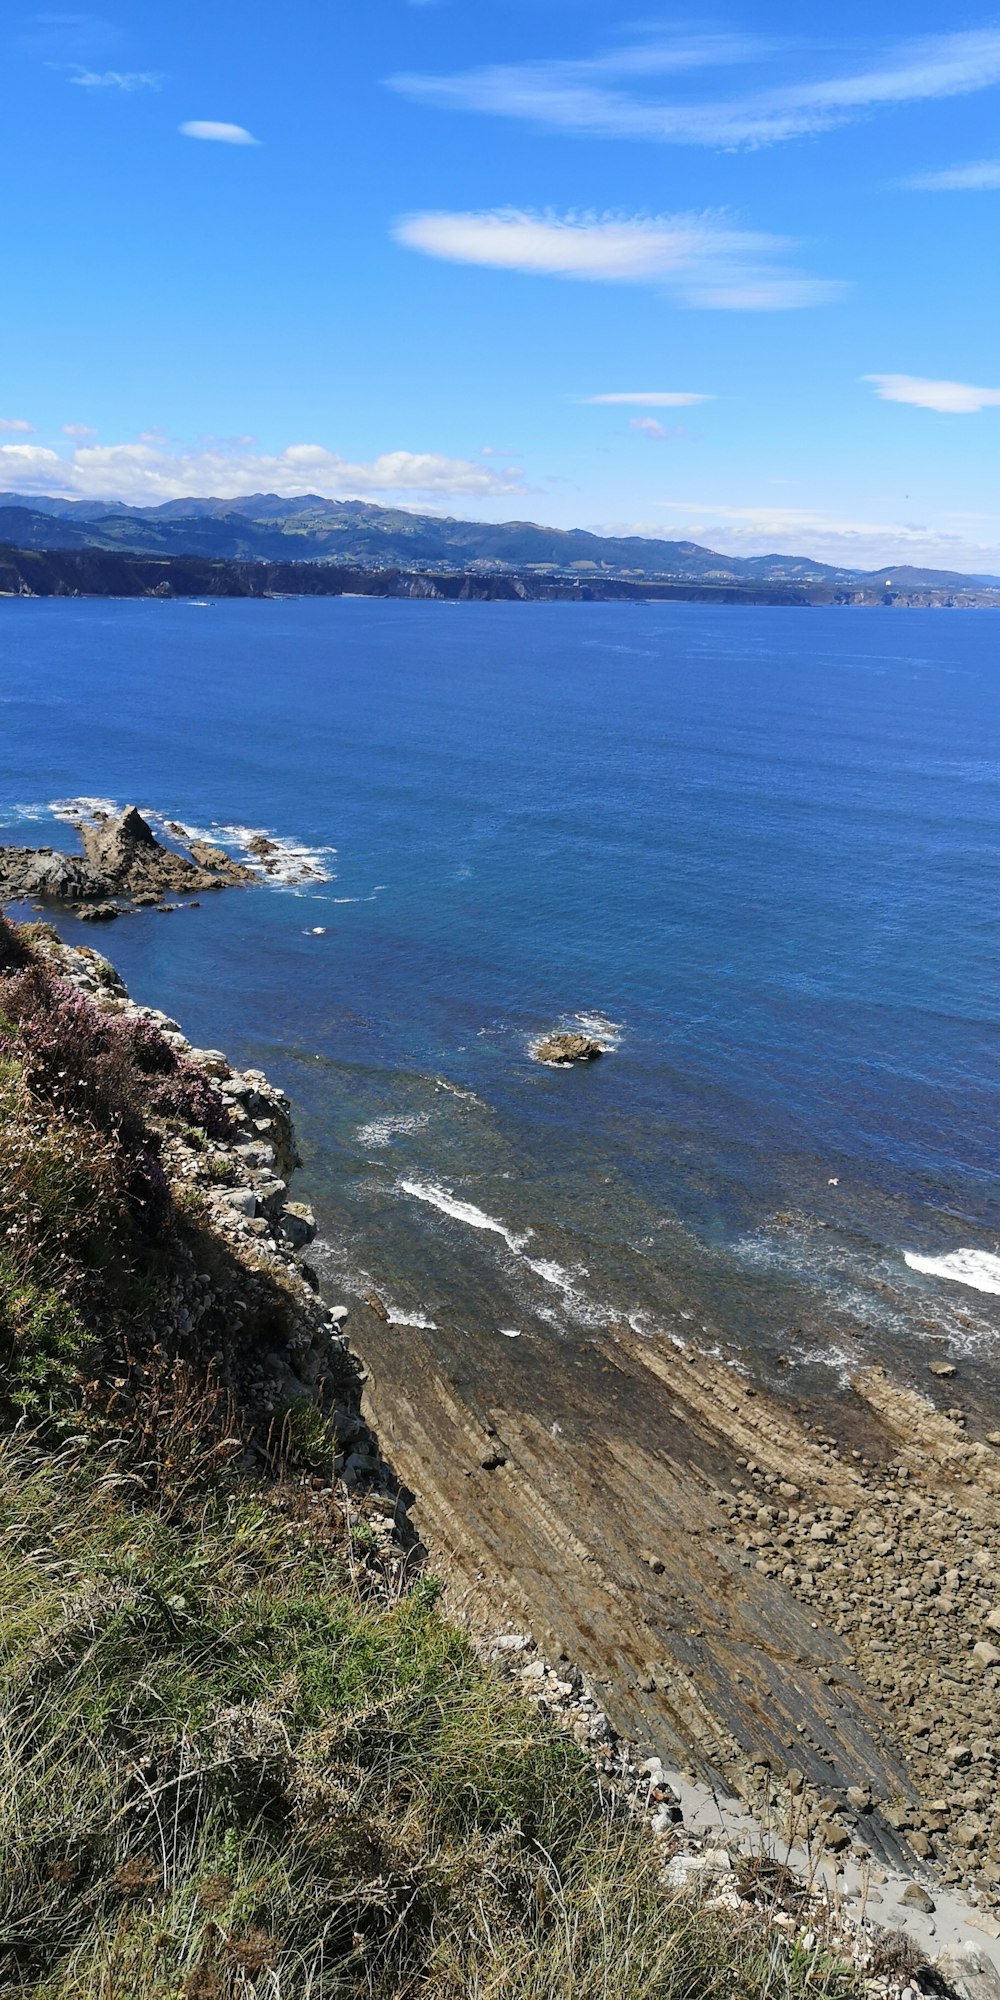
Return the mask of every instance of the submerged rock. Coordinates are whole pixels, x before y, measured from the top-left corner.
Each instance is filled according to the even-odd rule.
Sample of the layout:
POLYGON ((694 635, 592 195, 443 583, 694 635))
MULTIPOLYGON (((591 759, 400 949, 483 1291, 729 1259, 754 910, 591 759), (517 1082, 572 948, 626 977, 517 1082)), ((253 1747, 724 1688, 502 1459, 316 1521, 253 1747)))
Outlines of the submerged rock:
POLYGON ((567 1066, 576 1063, 593 1061, 605 1053, 602 1045, 591 1037, 579 1032, 557 1032, 548 1036, 534 1046, 533 1053, 538 1062, 567 1066))

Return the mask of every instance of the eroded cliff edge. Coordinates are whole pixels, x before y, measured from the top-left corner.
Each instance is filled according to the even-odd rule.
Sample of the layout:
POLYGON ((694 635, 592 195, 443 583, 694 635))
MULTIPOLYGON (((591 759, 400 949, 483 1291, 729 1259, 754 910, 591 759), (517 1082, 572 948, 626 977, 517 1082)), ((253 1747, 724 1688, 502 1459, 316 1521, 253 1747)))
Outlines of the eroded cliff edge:
MULTIPOLYGON (((882 1901, 885 1871, 901 1867, 931 1883, 961 1885, 972 1895, 983 1934, 997 1936, 996 1693, 1000 1462, 995 1445, 968 1439, 959 1409, 944 1414, 874 1370, 856 1379, 844 1434, 820 1430, 703 1355, 641 1339, 624 1326, 573 1384, 493 1353, 482 1365, 490 1396, 470 1394, 474 1356, 457 1361, 447 1330, 401 1331, 358 1305, 351 1330, 372 1376, 368 1384, 341 1331, 346 1312, 320 1302, 308 1253, 312 1215, 288 1196, 297 1158, 288 1102, 258 1071, 236 1072, 218 1050, 192 1050, 176 1021, 132 1003, 107 960, 47 937, 43 950, 59 977, 110 1018, 145 1024, 220 1097, 228 1129, 213 1136, 172 1122, 163 1135, 163 1163, 193 1237, 173 1281, 170 1318, 174 1351, 206 1364, 250 1416, 249 1450, 273 1454, 294 1411, 321 1410, 335 1425, 337 1480, 363 1494, 394 1561, 407 1562, 407 1501, 449 1579, 449 1603, 488 1635, 503 1621, 557 1663, 547 1675, 534 1646, 510 1647, 507 1661, 529 1694, 566 1711, 612 1770, 616 1733, 739 1800, 781 1841, 805 1840, 866 1877, 868 1897, 882 1901), (580 1669, 612 1725, 603 1735, 597 1703, 579 1704, 580 1669)), ((678 1840, 668 1813, 660 1834, 674 1848, 678 1840)))

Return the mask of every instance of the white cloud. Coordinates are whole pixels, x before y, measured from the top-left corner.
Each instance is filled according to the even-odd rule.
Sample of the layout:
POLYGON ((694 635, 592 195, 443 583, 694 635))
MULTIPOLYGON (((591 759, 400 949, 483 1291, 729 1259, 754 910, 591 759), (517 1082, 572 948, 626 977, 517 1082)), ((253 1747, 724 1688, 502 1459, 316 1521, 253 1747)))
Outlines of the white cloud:
POLYGON ((245 128, 239 125, 216 121, 193 120, 182 123, 179 129, 182 135, 198 140, 215 142, 240 146, 257 146, 261 143, 245 128))
POLYGON ((924 191, 1000 191, 1000 160, 995 159, 970 163, 966 165, 915 176, 902 183, 906 188, 924 191))
POLYGON ((525 119, 548 128, 601 135, 723 147, 766 144, 830 130, 879 108, 970 93, 1000 82, 1000 30, 986 29, 932 37, 898 46, 886 56, 848 75, 773 87, 718 101, 664 102, 630 92, 622 83, 751 58, 770 50, 758 41, 709 36, 691 41, 648 40, 586 61, 546 61, 494 66, 454 75, 402 74, 387 79, 395 91, 436 107, 525 119))
POLYGON ((902 564, 976 573, 1000 574, 1000 520, 973 514, 945 514, 933 523, 827 513, 819 508, 793 508, 773 502, 740 507, 697 500, 679 499, 658 503, 662 518, 654 525, 647 522, 605 525, 598 531, 690 539, 730 555, 801 554, 835 566, 864 570, 902 564))
POLYGON ((666 287, 682 306, 729 310, 778 310, 827 303, 843 294, 842 284, 787 273, 779 261, 795 246, 789 239, 734 228, 713 215, 643 216, 538 213, 508 208, 483 212, 424 212, 399 219, 391 232, 399 244, 446 261, 594 282, 658 283, 666 287))
POLYGON ((628 422, 630 428, 644 435, 652 441, 659 441, 667 438, 668 432, 658 420, 650 417, 632 418, 628 422))
POLYGON ((110 445, 84 446, 64 455, 39 445, 0 445, 0 488, 152 505, 184 496, 232 498, 264 490, 289 498, 309 491, 332 497, 408 494, 489 497, 522 492, 520 470, 510 467, 501 471, 473 461, 399 451, 384 453, 372 462, 353 463, 317 444, 296 444, 272 455, 224 448, 172 451, 146 442, 110 445))
POLYGON ((588 405, 627 405, 651 408, 658 407, 685 407, 699 404, 716 399, 711 395, 689 392, 677 392, 652 391, 648 392, 616 392, 599 394, 580 399, 588 405))
POLYGON ((67 437, 80 440, 85 440, 98 435, 93 427, 80 423, 68 423, 61 426, 62 434, 67 437))
POLYGON ((126 93, 144 90, 160 90, 164 78, 157 72, 127 72, 112 70, 98 72, 81 68, 68 80, 75 85, 88 89, 111 89, 126 93))
POLYGON ((13 434, 34 434, 35 426, 23 419, 6 419, 0 418, 0 433, 13 434))
POLYGON ((874 384, 878 395, 884 400, 911 405, 945 414, 972 414, 988 407, 1000 406, 1000 389, 979 387, 949 380, 935 380, 905 375, 887 374, 870 374, 862 379, 874 384))

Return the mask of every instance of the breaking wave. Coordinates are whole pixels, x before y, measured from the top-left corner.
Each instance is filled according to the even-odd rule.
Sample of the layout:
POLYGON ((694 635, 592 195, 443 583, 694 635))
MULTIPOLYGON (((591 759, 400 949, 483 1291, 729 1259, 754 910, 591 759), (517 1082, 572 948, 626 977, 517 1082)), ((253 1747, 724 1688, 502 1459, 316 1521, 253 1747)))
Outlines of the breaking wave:
POLYGON ((441 1212, 474 1228, 500 1235, 515 1252, 522 1252, 531 1234, 518 1236, 504 1224, 469 1202, 464 1201, 434 1183, 405 1180, 400 1180, 398 1186, 401 1191, 436 1208, 441 1212))
POLYGON ((380 1116, 358 1127, 355 1136, 363 1146, 379 1148, 388 1145, 394 1137, 422 1129, 430 1122, 430 1114, 426 1112, 413 1114, 399 1113, 380 1116))
POLYGON ((930 1257, 911 1252, 904 1252, 904 1260, 909 1269, 924 1275, 940 1277, 951 1282, 963 1284, 981 1292, 1000 1295, 1000 1255, 970 1248, 962 1248, 939 1257, 930 1257))

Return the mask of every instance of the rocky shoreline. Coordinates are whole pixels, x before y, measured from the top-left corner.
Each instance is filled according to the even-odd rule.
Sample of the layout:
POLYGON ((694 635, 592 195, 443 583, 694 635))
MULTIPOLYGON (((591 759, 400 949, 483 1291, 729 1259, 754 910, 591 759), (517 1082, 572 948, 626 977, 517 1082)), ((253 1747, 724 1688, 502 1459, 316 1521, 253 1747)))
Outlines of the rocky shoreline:
POLYGON ((76 821, 83 852, 78 855, 48 848, 0 847, 0 899, 52 902, 73 906, 75 914, 87 920, 111 920, 132 908, 169 906, 165 899, 172 894, 190 898, 227 887, 245 885, 259 879, 254 869, 210 842, 190 838, 182 827, 169 829, 186 843, 184 850, 165 845, 134 806, 129 806, 115 816, 96 809, 89 818, 82 813, 76 821))
POLYGON ((502 1604, 513 1629, 532 1633, 549 1659, 568 1658, 583 1670, 615 1729, 697 1785, 739 1801, 755 1822, 834 1857, 837 1866, 895 1870, 931 1899, 953 1888, 967 1898, 977 1936, 1000 1940, 1000 1859, 997 1623, 1000 1609, 1000 1454, 996 1433, 974 1440, 955 1401, 942 1410, 877 1367, 861 1368, 827 1420, 773 1399, 696 1346, 641 1337, 626 1325, 588 1343, 584 1359, 547 1351, 545 1373, 491 1353, 488 1372, 465 1329, 459 1358, 448 1329, 407 1333, 370 1322, 360 1307, 355 1337, 370 1373, 368 1403, 383 1443, 416 1495, 421 1527, 466 1616, 488 1633, 502 1604))
POLYGON ((316 862, 300 852, 290 856, 286 848, 262 832, 243 837, 244 861, 174 821, 161 822, 173 846, 158 838, 148 820, 132 804, 115 813, 80 801, 76 808, 64 810, 80 838, 82 854, 47 847, 0 846, 0 901, 23 901, 43 910, 49 904, 68 906, 81 921, 106 922, 145 907, 163 911, 195 906, 203 893, 256 884, 266 879, 295 883, 326 879, 316 862))
POLYGON ((671 1885, 772 1908, 773 1922, 854 1958, 877 1993, 899 1992, 906 1980, 880 1969, 875 1933, 901 1928, 923 1952, 969 1948, 954 1990, 987 1997, 1000 1939, 1000 1744, 996 1730, 1000 1618, 1000 1454, 996 1442, 971 1442, 957 1406, 945 1413, 871 1369, 853 1387, 868 1416, 863 1450, 778 1408, 717 1362, 618 1330, 620 1361, 668 1392, 677 1435, 660 1441, 655 1481, 638 1447, 622 1469, 630 1502, 630 1546, 617 1542, 616 1495, 606 1492, 608 1546, 598 1560, 573 1532, 571 1463, 549 1434, 542 1469, 524 1413, 496 1406, 474 1419, 452 1393, 446 1432, 429 1428, 429 1403, 441 1408, 442 1371, 370 1305, 350 1309, 358 1361, 343 1329, 349 1308, 324 1304, 309 1253, 316 1227, 309 1206, 289 1198, 289 1180, 299 1164, 288 1099, 257 1070, 236 1071, 220 1051, 192 1048, 177 1021, 133 1002, 106 958, 49 936, 44 948, 58 974, 105 1011, 147 1019, 220 1093, 230 1130, 223 1140, 171 1129, 162 1160, 181 1212, 200 1234, 170 1303, 177 1349, 205 1361, 251 1416, 260 1451, 273 1451, 291 1411, 319 1409, 334 1427, 333 1486, 316 1480, 315 1505, 342 1502, 370 1536, 393 1589, 425 1553, 410 1508, 447 1584, 449 1607, 478 1633, 481 1650, 593 1757, 600 1782, 646 1817, 671 1885), (270 1344, 240 1339, 261 1288, 279 1288, 285 1310, 270 1344), (785 1869, 780 1893, 747 1863, 755 1855, 785 1869), (658 1488, 659 1522, 641 1500, 658 1488))
POLYGON ((304 1253, 316 1235, 309 1205, 289 1199, 288 1180, 300 1164, 287 1097, 258 1070, 237 1071, 220 1051, 193 1048, 176 1020, 133 1001, 109 960, 88 946, 73 947, 41 926, 35 941, 55 974, 104 1014, 149 1023, 183 1062, 203 1072, 226 1120, 226 1136, 213 1136, 172 1120, 161 1136, 160 1160, 190 1240, 173 1284, 170 1309, 171 1352, 210 1368, 214 1384, 231 1397, 248 1420, 251 1458, 281 1447, 274 1434, 290 1411, 316 1409, 331 1423, 335 1448, 330 1471, 343 1489, 363 1491, 389 1541, 398 1527, 401 1547, 408 1550, 416 1539, 405 1527, 406 1503, 361 1408, 365 1374, 342 1329, 349 1308, 328 1306, 320 1299, 316 1274, 304 1253), (248 1342, 243 1329, 271 1321, 271 1339, 248 1342))
POLYGON ((1000 593, 995 587, 959 578, 943 586, 897 582, 889 586, 881 575, 853 580, 789 579, 785 581, 620 576, 539 571, 511 566, 503 569, 382 565, 316 560, 289 561, 143 553, 94 547, 41 549, 0 542, 0 597, 39 598, 265 599, 277 596, 342 596, 463 602, 690 602, 725 605, 998 608, 1000 593))

